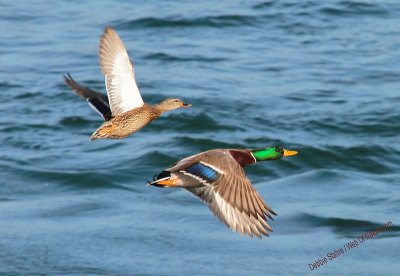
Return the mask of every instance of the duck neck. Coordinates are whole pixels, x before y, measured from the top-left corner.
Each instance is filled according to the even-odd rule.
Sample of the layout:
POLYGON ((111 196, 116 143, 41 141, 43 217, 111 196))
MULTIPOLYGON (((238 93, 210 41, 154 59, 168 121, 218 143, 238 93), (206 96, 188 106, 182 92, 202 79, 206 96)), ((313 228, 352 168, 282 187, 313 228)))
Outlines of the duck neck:
POLYGON ((154 107, 160 114, 160 115, 165 112, 169 111, 169 110, 165 104, 163 104, 163 102, 158 103, 160 104, 153 105, 153 109, 154 107))
POLYGON ((228 151, 230 152, 230 153, 235 160, 243 167, 249 165, 254 164, 256 161, 255 157, 253 156, 250 150, 240 149, 241 150, 233 149, 228 151))

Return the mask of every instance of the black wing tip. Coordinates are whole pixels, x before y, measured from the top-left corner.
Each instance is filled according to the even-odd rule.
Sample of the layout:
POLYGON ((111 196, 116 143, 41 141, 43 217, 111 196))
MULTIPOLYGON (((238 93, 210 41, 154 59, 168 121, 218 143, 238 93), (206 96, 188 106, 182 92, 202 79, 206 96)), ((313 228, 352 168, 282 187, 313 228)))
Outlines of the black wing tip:
POLYGON ((74 85, 75 81, 72 77, 68 71, 66 74, 67 75, 63 75, 63 79, 65 84, 72 90, 76 93, 75 90, 74 85))
POLYGON ((269 209, 263 214, 266 215, 270 220, 274 221, 274 219, 273 215, 276 216, 278 216, 275 212, 270 209, 269 209))
POLYGON ((64 82, 67 83, 71 80, 72 80, 72 78, 68 72, 67 71, 66 75, 63 75, 64 82))

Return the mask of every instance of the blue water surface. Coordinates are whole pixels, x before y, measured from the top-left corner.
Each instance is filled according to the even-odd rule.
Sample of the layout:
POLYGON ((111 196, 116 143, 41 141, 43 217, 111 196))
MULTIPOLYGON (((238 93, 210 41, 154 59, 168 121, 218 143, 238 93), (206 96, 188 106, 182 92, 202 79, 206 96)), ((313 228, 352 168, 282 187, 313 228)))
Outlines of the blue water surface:
POLYGON ((317 275, 399 275, 400 155, 400 1, 373 1, 364 0, 202 1, 23 1, 0 1, 0 275, 317 275), (274 231, 268 239, 247 238, 233 232, 214 217, 205 205, 185 190, 147 187, 146 181, 181 158, 213 148, 258 148, 279 145, 301 152, 298 156, 254 165, 246 170, 256 189, 278 215, 270 224, 274 231), (104 79, 98 67, 98 42, 104 26, 113 26, 121 36, 135 65, 135 73, 144 101, 154 104, 166 97, 178 97, 193 104, 192 108, 169 113, 127 139, 88 142, 89 135, 101 124, 101 118, 65 86, 62 76, 68 72, 83 84, 104 92, 104 79), (336 254, 350 242, 390 221, 394 224, 384 232, 342 253, 336 254), (333 253, 336 257, 313 269, 311 264, 333 253))

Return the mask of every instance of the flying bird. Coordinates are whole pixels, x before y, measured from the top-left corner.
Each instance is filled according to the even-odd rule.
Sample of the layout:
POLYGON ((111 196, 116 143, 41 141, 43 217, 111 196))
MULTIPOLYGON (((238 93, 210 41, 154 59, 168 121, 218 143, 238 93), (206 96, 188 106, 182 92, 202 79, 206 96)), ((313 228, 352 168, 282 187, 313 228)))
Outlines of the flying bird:
POLYGON ((259 161, 274 160, 289 156, 295 155, 299 152, 284 149, 278 146, 255 150, 245 149, 215 149, 204 152, 182 159, 173 165, 154 177, 152 182, 148 181, 148 184, 159 187, 167 187, 184 188, 200 198, 220 220, 234 231, 253 237, 253 234, 260 238, 264 235, 269 236, 268 231, 273 231, 267 222, 267 218, 273 220, 272 215, 277 215, 264 201, 255 189, 246 175, 243 167, 253 164, 259 161))
POLYGON ((192 104, 187 104, 177 98, 168 98, 155 105, 151 105, 144 102, 142 98, 135 80, 134 67, 127 53, 125 46, 115 30, 110 27, 106 27, 100 40, 99 53, 100 68, 105 77, 105 84, 108 97, 101 93, 92 90, 77 83, 70 75, 64 76, 65 83, 78 95, 87 99, 89 104, 103 117, 105 121, 90 137, 90 141, 107 138, 116 139, 124 138, 137 131, 159 117, 165 112, 180 108, 190 107, 192 104))

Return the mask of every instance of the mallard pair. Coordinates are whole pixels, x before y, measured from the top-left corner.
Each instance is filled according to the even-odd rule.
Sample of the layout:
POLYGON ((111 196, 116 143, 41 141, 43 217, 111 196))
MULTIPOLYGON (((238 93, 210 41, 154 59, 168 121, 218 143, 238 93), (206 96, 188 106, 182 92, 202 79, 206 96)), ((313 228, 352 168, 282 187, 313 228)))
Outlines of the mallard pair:
MULTIPOLYGON (((148 181, 148 186, 184 188, 200 198, 220 220, 234 231, 251 236, 255 235, 261 239, 263 235, 268 236, 272 229, 267 222, 275 213, 264 201, 254 188, 247 177, 243 168, 259 161, 274 160, 289 156, 296 155, 298 151, 291 151, 276 146, 257 150, 243 149, 214 149, 184 158, 154 177, 152 181, 148 181)), ((105 121, 91 136, 90 140, 109 138, 116 139, 124 138, 140 129, 159 117, 162 113, 179 108, 192 106, 176 98, 169 98, 156 105, 150 105, 143 102, 135 80, 134 69, 123 43, 114 29, 107 27, 100 40, 99 58, 101 71, 105 76, 105 84, 108 96, 81 85, 72 78, 69 74, 64 77, 65 83, 78 95, 87 99, 89 104, 102 116, 105 121)))

